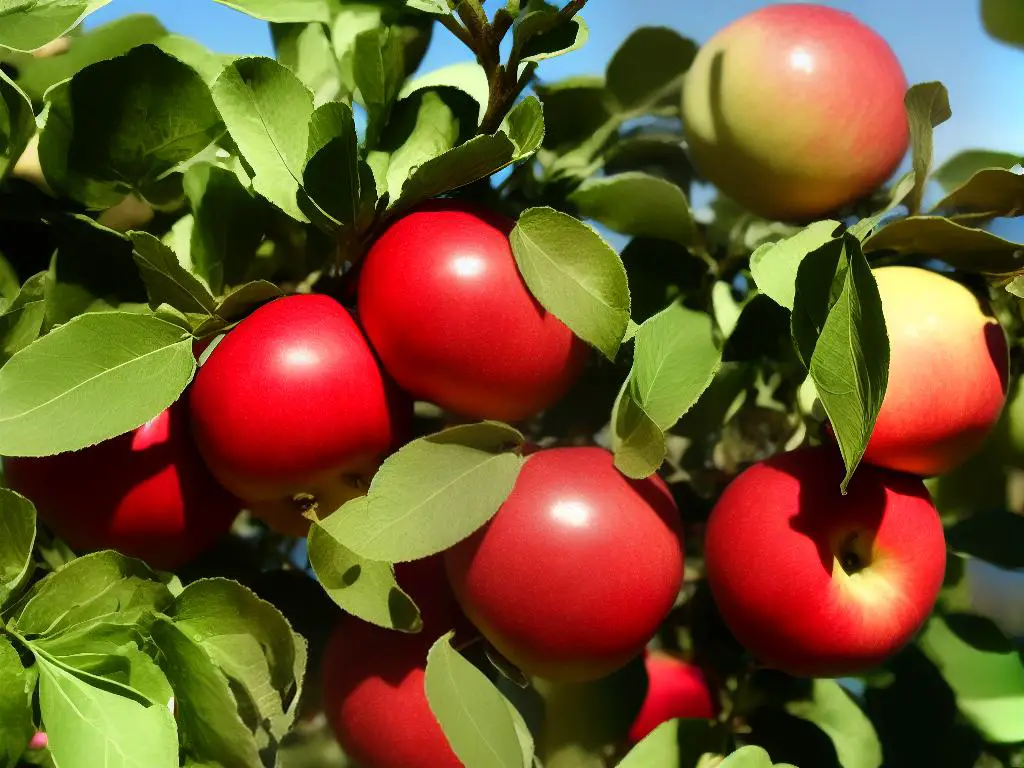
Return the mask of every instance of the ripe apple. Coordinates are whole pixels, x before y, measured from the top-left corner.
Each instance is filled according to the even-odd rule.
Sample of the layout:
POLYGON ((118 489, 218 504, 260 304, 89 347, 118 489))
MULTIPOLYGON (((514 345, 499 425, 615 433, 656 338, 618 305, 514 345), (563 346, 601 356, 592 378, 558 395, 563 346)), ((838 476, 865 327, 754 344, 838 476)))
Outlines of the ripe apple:
POLYGON ((668 614, 678 594, 683 578, 682 530, 679 513, 666 485, 656 478, 632 482, 617 471, 610 452, 593 446, 543 449, 528 457, 510 496, 487 525, 445 553, 446 568, 454 592, 469 619, 498 651, 527 673, 558 682, 584 682, 608 675, 639 654, 668 614))
POLYGON ((143 560, 157 568, 173 570, 195 558, 228 532, 240 508, 240 502, 217 484, 204 465, 192 441, 186 399, 181 399, 138 429, 82 450, 43 457, 8 457, 3 461, 6 483, 34 503, 41 519, 76 551, 112 549, 143 560))
POLYGON ((978 451, 999 418, 1006 396, 1008 373, 1008 349, 1005 334, 997 320, 984 310, 975 296, 964 285, 937 273, 920 268, 895 266, 874 269, 890 342, 890 364, 887 390, 864 460, 880 466, 926 476, 947 473, 978 451))
POLYGON ((705 556, 708 583, 725 622, 735 636, 761 663, 797 676, 834 677, 858 673, 876 666, 908 642, 928 617, 944 578, 946 548, 940 519, 920 478, 863 464, 857 470, 844 497, 838 489, 845 470, 839 452, 831 445, 780 454, 743 471, 726 489, 712 511, 706 531, 705 556))
POLYGON ((678 718, 709 719, 715 717, 716 708, 711 691, 703 674, 697 666, 688 663, 677 657, 660 651, 645 653, 645 664, 648 680, 648 688, 640 712, 631 726, 628 737, 631 744, 636 744, 662 723, 678 718))
POLYGON ((460 626, 459 610, 446 583, 440 557, 396 566, 396 578, 419 605, 424 623, 422 631, 411 635, 374 626, 351 617, 342 618, 331 638, 323 659, 322 678, 325 713, 343 749, 350 758, 365 768, 461 768, 462 764, 456 757, 429 706, 424 687, 426 658, 430 647, 443 633, 460 626))
POLYGON ((286 533, 305 534, 309 523, 300 516, 303 509, 315 504, 320 516, 327 516, 345 501, 364 492, 381 459, 399 443, 411 420, 411 403, 386 379, 353 318, 339 303, 324 295, 294 295, 274 300, 256 310, 220 341, 198 371, 192 389, 191 412, 197 445, 217 479, 246 503, 252 511, 286 533))
POLYGON ((684 80, 682 110, 685 132, 695 166, 708 181, 755 213, 770 219, 802 221, 819 217, 871 193, 893 173, 908 148, 909 128, 903 100, 907 87, 905 75, 893 51, 879 35, 847 13, 815 4, 778 4, 752 11, 718 32, 699 51, 684 80))
POLYGON ((423 205, 392 223, 372 246, 364 261, 358 287, 358 314, 367 334, 385 369, 410 393, 462 416, 517 422, 546 408, 560 398, 579 377, 588 351, 584 343, 533 298, 519 273, 508 238, 514 222, 478 206, 450 200, 436 200, 423 205))

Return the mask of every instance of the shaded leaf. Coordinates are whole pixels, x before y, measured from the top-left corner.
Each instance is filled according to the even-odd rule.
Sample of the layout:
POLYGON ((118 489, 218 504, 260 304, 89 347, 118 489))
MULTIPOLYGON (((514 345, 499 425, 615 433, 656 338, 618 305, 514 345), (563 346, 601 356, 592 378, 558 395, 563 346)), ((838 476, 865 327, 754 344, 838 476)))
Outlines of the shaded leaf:
POLYGON ((0 608, 4 607, 19 590, 33 571, 33 551, 36 535, 36 515, 34 507, 28 500, 11 490, 0 488, 0 608))
POLYGON ((17 765, 35 731, 33 720, 33 696, 36 686, 35 671, 24 667, 19 654, 6 637, 0 635, 0 766, 8 767, 17 765))
POLYGON ((28 98, 22 91, 4 72, 0 71, 0 180, 5 178, 25 149, 36 130, 36 125, 31 103, 28 98))
POLYGON ((134 257, 150 297, 150 306, 154 308, 166 303, 186 314, 212 314, 216 306, 216 301, 208 286, 182 266, 174 252, 154 236, 146 232, 131 232, 130 237, 134 247, 134 257))
POLYGON ((633 32, 614 54, 607 68, 606 78, 608 90, 614 95, 623 109, 635 109, 642 106, 672 105, 677 107, 682 75, 689 68, 697 51, 697 44, 666 27, 644 27, 633 32))
POLYGON ((883 759, 882 746, 870 720, 838 683, 832 680, 818 679, 812 682, 810 697, 793 701, 787 704, 786 709, 790 714, 812 723, 822 730, 832 741, 842 768, 880 768, 883 759))
POLYGON ((215 0, 221 4, 242 12, 261 20, 280 23, 317 21, 327 23, 330 19, 330 12, 327 0, 215 0))
POLYGON ((973 176, 980 171, 987 169, 1009 169, 1021 161, 1022 156, 1010 153, 973 149, 960 151, 934 171, 931 178, 941 186, 944 192, 948 194, 964 184, 973 176))
POLYGON ((793 310, 798 270, 801 263, 806 256, 835 239, 842 229, 839 221, 825 220, 812 224, 790 237, 777 241, 760 245, 750 256, 750 269, 758 290, 789 310, 793 310))
POLYGON ((964 271, 997 274, 1007 274, 1024 268, 1024 245, 1011 242, 983 230, 967 227, 944 218, 932 216, 915 216, 890 222, 865 240, 863 246, 865 253, 891 251, 902 254, 931 256, 942 260, 964 271))
POLYGON ((1024 539, 1024 516, 1001 510, 975 514, 957 521, 946 530, 946 539, 949 546, 953 551, 979 558, 1000 567, 1009 569, 1024 568, 1024 549, 1019 545, 1024 539))
POLYGON ((108 4, 111 0, 9 0, 0 6, 0 46, 19 51, 32 51, 63 35, 78 25, 85 17, 108 4))
POLYGON ((912 215, 916 214, 920 209, 932 160, 933 148, 933 129, 951 117, 947 90, 940 82, 919 83, 910 87, 905 96, 905 102, 910 128, 912 147, 912 164, 915 182, 906 200, 906 204, 912 215))
POLYGON ((46 291, 49 278, 48 273, 43 272, 30 277, 13 300, 0 312, 0 365, 5 364, 10 357, 37 339, 42 329, 46 311, 46 291))

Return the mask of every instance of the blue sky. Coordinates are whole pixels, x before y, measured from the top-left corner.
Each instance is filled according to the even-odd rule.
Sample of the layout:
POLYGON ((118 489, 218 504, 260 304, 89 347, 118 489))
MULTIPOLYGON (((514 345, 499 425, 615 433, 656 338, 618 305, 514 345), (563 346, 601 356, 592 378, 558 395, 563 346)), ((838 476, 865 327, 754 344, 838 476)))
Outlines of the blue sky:
MULTIPOLYGON (((1024 81, 1024 52, 995 42, 988 37, 981 26, 978 0, 936 0, 914 3, 892 0, 847 0, 823 4, 851 11, 885 37, 901 59, 910 83, 939 79, 949 88, 954 117, 935 134, 935 152, 939 161, 964 148, 981 147, 1024 153, 1024 100, 1012 85, 1024 81)), ((591 0, 583 14, 590 28, 590 40, 582 50, 543 63, 540 74, 547 80, 570 75, 600 73, 606 60, 632 29, 644 25, 664 25, 701 42, 735 18, 772 2, 751 0, 591 0)), ((265 24, 209 0, 115 0, 90 18, 89 27, 129 13, 152 13, 172 31, 192 36, 214 50, 232 53, 271 54, 270 38, 265 24)), ((423 67, 429 69, 467 58, 466 50, 440 28, 423 67)))

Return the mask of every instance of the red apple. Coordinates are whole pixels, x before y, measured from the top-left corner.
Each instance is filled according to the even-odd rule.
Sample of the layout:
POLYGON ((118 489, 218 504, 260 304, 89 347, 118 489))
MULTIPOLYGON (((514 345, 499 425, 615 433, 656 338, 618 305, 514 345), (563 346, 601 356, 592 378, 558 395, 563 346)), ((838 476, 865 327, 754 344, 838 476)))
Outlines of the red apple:
POLYGON ((705 557, 708 583, 724 620, 735 636, 762 664, 799 676, 822 677, 852 675, 877 666, 907 643, 927 619, 943 582, 946 550, 941 521, 920 478, 863 464, 858 468, 844 497, 839 490, 845 467, 834 445, 783 453, 746 469, 727 487, 712 511, 706 532, 705 557))
POLYGON ((580 682, 597 679, 615 671, 641 652, 671 608, 683 581, 680 514, 665 484, 656 478, 632 482, 615 469, 611 453, 595 446, 544 449, 528 457, 512 493, 489 524, 444 554, 449 580, 466 615, 496 649, 525 672, 555 681, 580 682))
POLYGON ((386 369, 409 393, 466 417, 518 421, 545 409, 559 399, 578 378, 587 354, 586 346, 556 317, 546 312, 530 293, 518 271, 508 238, 514 222, 480 207, 450 200, 437 200, 425 204, 391 224, 367 253, 358 285, 358 313, 367 335, 386 369))
POLYGON ((711 691, 703 674, 699 668, 667 653, 655 651, 645 654, 645 664, 648 680, 648 689, 640 711, 629 731, 629 742, 636 744, 662 723, 678 718, 709 719, 714 717, 716 708, 711 691))
POLYGON ((304 535, 309 525, 301 515, 302 508, 314 503, 324 517, 350 498, 365 493, 369 480, 384 456, 397 445, 411 418, 411 404, 387 381, 353 318, 339 303, 324 295, 295 295, 274 300, 256 310, 223 338, 200 368, 192 388, 191 411, 197 444, 217 480, 247 503, 252 511, 283 532, 304 535))
POLYGON ((78 451, 38 458, 12 457, 4 459, 4 473, 9 486, 34 502, 41 519, 76 551, 111 549, 142 559, 154 567, 173 570, 195 558, 228 532, 240 508, 240 503, 215 482, 196 451, 190 432, 187 405, 183 398, 136 430, 78 451))
POLYGON ((440 558, 434 558, 396 566, 396 578, 420 607, 424 623, 422 631, 412 635, 385 629, 348 617, 342 620, 332 636, 324 656, 322 676, 325 713, 345 753, 363 768, 461 768, 462 764, 456 757, 429 706, 424 687, 426 656, 433 642, 447 631, 460 627, 459 611, 446 583, 440 558))
POLYGON ((1000 416, 1006 398, 1008 375, 1008 350, 1005 334, 997 321, 981 307, 977 298, 961 284, 936 272, 912 267, 887 267, 875 269, 890 345, 889 379, 885 396, 864 460, 877 465, 925 476, 947 473, 978 451, 1000 416))
POLYGON ((804 220, 815 219, 871 193, 893 173, 908 148, 909 130, 903 99, 908 85, 898 59, 883 38, 848 13, 815 4, 777 4, 751 12, 719 31, 701 48, 685 78, 682 107, 685 132, 693 160, 700 173, 727 194, 757 214, 771 219, 804 220))

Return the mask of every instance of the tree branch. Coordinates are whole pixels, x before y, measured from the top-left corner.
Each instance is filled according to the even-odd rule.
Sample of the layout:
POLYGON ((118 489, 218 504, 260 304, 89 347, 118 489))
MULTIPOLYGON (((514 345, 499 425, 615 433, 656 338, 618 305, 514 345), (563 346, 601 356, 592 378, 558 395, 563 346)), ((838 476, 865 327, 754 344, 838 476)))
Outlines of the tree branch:
POLYGON ((562 8, 559 14, 561 21, 566 21, 572 19, 575 15, 581 11, 586 4, 588 0, 570 0, 570 2, 562 8))

